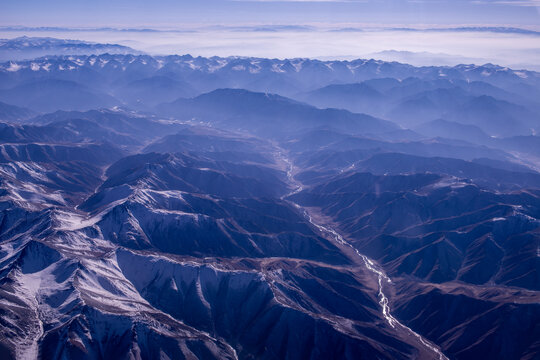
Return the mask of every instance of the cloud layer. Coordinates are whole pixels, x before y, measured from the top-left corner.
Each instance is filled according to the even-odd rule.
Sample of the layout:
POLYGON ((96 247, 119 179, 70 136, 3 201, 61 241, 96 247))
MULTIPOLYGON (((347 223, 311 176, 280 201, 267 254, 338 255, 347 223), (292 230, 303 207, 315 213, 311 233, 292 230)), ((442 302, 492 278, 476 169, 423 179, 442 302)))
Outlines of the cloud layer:
POLYGON ((0 29, 0 37, 9 38, 23 35, 34 36, 46 36, 112 43, 117 43, 153 54, 186 54, 206 56, 249 56, 279 58, 307 57, 325 59, 347 59, 373 57, 388 60, 404 61, 417 65, 454 65, 460 63, 494 63, 506 66, 536 70, 540 70, 540 32, 517 28, 469 27, 429 29, 407 28, 373 28, 347 24, 339 26, 289 26, 285 25, 231 26, 210 26, 170 31, 147 29, 130 30, 126 29, 92 29, 78 30, 57 28, 51 29, 38 29, 20 28, 16 30, 8 28, 0 29))

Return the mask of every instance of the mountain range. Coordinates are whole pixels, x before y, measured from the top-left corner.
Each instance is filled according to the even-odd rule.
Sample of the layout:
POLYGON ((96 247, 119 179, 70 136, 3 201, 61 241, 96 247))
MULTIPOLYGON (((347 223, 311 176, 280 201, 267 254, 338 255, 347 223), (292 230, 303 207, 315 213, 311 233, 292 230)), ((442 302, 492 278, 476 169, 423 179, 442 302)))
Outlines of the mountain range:
POLYGON ((540 161, 540 73, 510 69, 490 64, 426 67, 370 60, 326 61, 307 59, 213 58, 127 54, 82 54, 75 53, 24 60, 11 59, 0 67, 0 357, 8 359, 286 359, 537 359, 540 353, 540 161))
POLYGON ((41 56, 52 55, 85 55, 111 53, 112 54, 140 54, 141 52, 125 46, 114 44, 105 44, 76 40, 67 40, 48 37, 34 37, 23 36, 11 39, 0 39, 0 61, 33 59, 41 56))

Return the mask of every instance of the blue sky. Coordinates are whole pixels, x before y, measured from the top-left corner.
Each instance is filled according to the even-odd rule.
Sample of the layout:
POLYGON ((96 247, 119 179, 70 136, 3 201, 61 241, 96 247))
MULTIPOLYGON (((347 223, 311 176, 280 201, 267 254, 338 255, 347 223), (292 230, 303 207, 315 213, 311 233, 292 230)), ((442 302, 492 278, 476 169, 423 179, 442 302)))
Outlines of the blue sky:
POLYGON ((435 24, 460 25, 464 24, 487 25, 540 26, 540 0, 497 0, 493 1, 475 0, 294 0, 287 1, 265 0, 155 0, 151 1, 135 0, 2 0, 2 10, 0 14, 0 25, 51 26, 75 26, 172 27, 188 24, 225 24, 254 23, 277 24, 332 23, 395 24, 411 25, 420 24, 435 24))

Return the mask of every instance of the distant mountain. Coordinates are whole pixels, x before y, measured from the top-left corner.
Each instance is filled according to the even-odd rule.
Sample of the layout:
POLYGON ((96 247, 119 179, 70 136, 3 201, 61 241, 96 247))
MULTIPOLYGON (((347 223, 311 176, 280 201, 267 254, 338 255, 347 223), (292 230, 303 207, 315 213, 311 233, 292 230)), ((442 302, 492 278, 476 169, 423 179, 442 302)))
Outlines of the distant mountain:
POLYGON ((330 85, 310 92, 297 95, 294 97, 323 108, 341 108, 351 110, 349 111, 364 112, 369 111, 370 114, 379 113, 386 97, 378 91, 364 82, 363 83, 336 85, 330 85))
POLYGON ((441 119, 437 119, 414 127, 414 130, 429 137, 444 137, 454 139, 458 139, 478 144, 485 144, 490 141, 490 136, 488 135, 478 127, 473 125, 468 125, 441 119))
POLYGON ((45 37, 31 37, 24 36, 11 39, 0 39, 0 61, 16 61, 35 58, 48 55, 85 55, 110 53, 111 54, 141 54, 141 52, 125 46, 114 44, 104 44, 75 40, 68 40, 45 37))
POLYGON ((294 98, 305 101, 315 106, 341 108, 353 111, 360 112, 391 120, 404 127, 413 128, 421 124, 442 118, 463 123, 469 117, 488 134, 500 134, 505 123, 512 128, 510 133, 518 131, 529 133, 538 126, 538 121, 535 117, 534 110, 538 107, 537 103, 526 98, 483 81, 464 81, 460 79, 434 79, 428 80, 412 77, 401 80, 391 79, 377 79, 367 80, 361 83, 331 85, 305 93, 295 94, 294 98), (468 106, 472 106, 477 108, 475 115, 467 115, 470 110, 464 110, 464 114, 452 114, 460 109, 468 106), (510 121, 511 114, 518 114, 520 124, 516 127, 516 119, 510 121), (492 101, 487 101, 484 97, 488 97, 492 101), (481 120, 481 119, 494 118, 491 120, 481 120), (528 126, 529 132, 524 128, 528 126), (506 116, 506 120, 500 118, 506 116))
POLYGON ((481 59, 467 57, 456 55, 452 55, 443 53, 421 52, 390 50, 387 50, 369 54, 369 56, 379 60, 390 61, 394 61, 411 64, 417 66, 439 66, 444 65, 449 66, 466 63, 479 63, 486 62, 481 59))
POLYGON ((132 81, 114 90, 114 94, 120 99, 124 101, 129 105, 135 108, 146 105, 147 109, 161 103, 173 101, 181 97, 185 98, 192 97, 200 93, 188 83, 184 81, 180 81, 170 77, 164 76, 154 76, 148 78, 132 81))
POLYGON ((471 98, 464 90, 458 87, 442 87, 431 90, 421 91, 412 95, 400 99, 398 104, 386 113, 386 117, 408 127, 413 127, 421 123, 440 118, 443 114, 460 106, 471 98))
POLYGON ((377 154, 366 160, 357 164, 354 169, 363 170, 375 174, 391 174, 432 173, 448 175, 458 178, 462 178, 470 180, 477 184, 487 188, 500 189, 512 189, 533 188, 540 189, 540 174, 534 173, 530 169, 531 174, 519 174, 515 172, 492 167, 488 165, 484 165, 479 162, 469 162, 457 159, 434 157, 422 157, 400 154, 387 153, 385 154, 377 154))
POLYGON ((111 96, 90 88, 82 84, 72 81, 53 79, 48 79, 22 84, 6 90, 0 90, 0 99, 19 106, 27 107, 40 112, 48 112, 60 109, 65 110, 88 110, 98 108, 103 108, 112 107, 121 103, 111 96))
POLYGON ((100 74, 107 73, 107 77, 102 80, 113 84, 119 81, 133 81, 154 76, 173 76, 187 82, 201 91, 206 92, 219 88, 244 88, 249 90, 274 92, 289 96, 295 93, 309 91, 333 84, 356 83, 374 79, 389 78, 400 80, 412 78, 428 81, 440 80, 451 81, 480 81, 505 88, 510 85, 523 84, 535 87, 540 84, 540 73, 523 70, 515 70, 490 64, 482 65, 460 65, 453 67, 440 67, 436 66, 418 67, 401 63, 359 59, 350 61, 323 61, 311 59, 271 59, 232 57, 225 58, 215 57, 209 58, 185 56, 112 55, 103 54, 86 56, 56 56, 26 61, 12 61, 0 64, 0 79, 10 82, 24 80, 25 75, 32 78, 36 76, 57 77, 61 74, 67 79, 78 76, 90 70, 100 74))
POLYGON ((35 112, 29 109, 21 107, 0 102, 0 121, 7 121, 14 122, 23 121, 28 119, 37 115, 35 112))
MULTIPOLYGON (((335 107, 368 114, 380 118, 397 119, 396 112, 406 117, 408 108, 423 104, 421 93, 425 93, 436 108, 421 114, 421 120, 401 124, 426 122, 437 119, 447 110, 440 101, 444 96, 438 100, 425 92, 435 92, 445 89, 466 96, 477 97, 485 95, 531 109, 536 107, 536 100, 540 94, 540 75, 535 72, 510 69, 489 64, 483 65, 460 65, 453 67, 416 67, 400 63, 369 60, 337 61, 322 61, 310 59, 269 59, 234 57, 223 58, 215 57, 209 58, 185 56, 155 56, 125 54, 101 54, 94 55, 47 56, 27 61, 13 60, 0 64, 0 90, 5 91, 36 82, 61 81, 73 82, 99 93, 103 97, 109 97, 109 101, 92 99, 96 94, 88 96, 90 107, 111 106, 111 96, 121 105, 149 111, 157 104, 172 101, 180 97, 191 97, 223 88, 240 88, 256 92, 273 93, 307 102, 320 107, 335 107), (407 101, 412 102, 412 106, 400 105, 407 101)), ((60 99, 55 99, 48 108, 42 104, 34 106, 19 99, 15 102, 8 101, 9 97, 3 96, 0 101, 24 106, 38 110, 54 111, 60 99)), ((72 101, 72 107, 63 106, 64 109, 74 109, 75 104, 85 110, 90 108, 79 101, 72 101)))
POLYGON ((399 129, 393 123, 362 114, 355 114, 344 110, 332 109, 319 109, 278 95, 252 92, 238 89, 220 89, 191 99, 179 99, 171 103, 159 105, 156 109, 162 114, 184 119, 192 119, 213 124, 233 130, 243 129, 268 136, 282 136, 314 127, 324 127, 346 131, 353 133, 375 133, 386 132, 399 129))
POLYGON ((490 135, 501 137, 520 135, 534 135, 540 131, 540 115, 523 107, 485 95, 472 99, 461 106, 457 106, 447 112, 443 118, 464 124, 473 125, 477 126, 490 135))

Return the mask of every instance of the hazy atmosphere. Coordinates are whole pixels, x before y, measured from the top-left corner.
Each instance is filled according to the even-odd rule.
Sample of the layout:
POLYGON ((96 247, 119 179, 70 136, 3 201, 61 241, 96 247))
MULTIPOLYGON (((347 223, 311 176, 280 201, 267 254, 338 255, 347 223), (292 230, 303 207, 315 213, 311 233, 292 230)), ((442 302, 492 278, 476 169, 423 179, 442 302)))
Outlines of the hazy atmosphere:
POLYGON ((288 58, 295 57, 309 57, 323 59, 336 59, 371 58, 409 62, 418 65, 455 65, 461 63, 493 63, 521 68, 537 69, 540 62, 540 2, 533 0, 485 1, 457 0, 410 1, 402 0, 312 0, 275 1, 271 0, 133 1, 95 1, 89 2, 56 0, 52 1, 5 1, 0 19, 0 36, 6 38, 21 36, 48 36, 100 42, 114 42, 153 54, 190 54, 196 56, 244 56, 288 58))
POLYGON ((266 25, 188 27, 175 31, 83 30, 75 31, 67 29, 35 30, 0 30, 0 37, 9 38, 23 35, 32 36, 45 36, 76 39, 98 42, 110 42, 125 45, 154 55, 173 54, 190 54, 196 56, 246 56, 288 58, 307 57, 329 60, 336 59, 372 58, 393 61, 409 62, 415 65, 456 65, 460 63, 492 63, 535 70, 540 62, 540 32, 511 29, 474 29, 468 28, 439 30, 435 28, 428 30, 389 28, 375 28, 369 25, 349 24, 325 25, 317 24, 298 26, 278 26, 266 25))
POLYGON ((2 2, 0 17, 0 359, 33 360, 156 360, 171 359, 358 360, 540 360, 540 1, 536 0, 473 1, 469 0, 287 0, 113 1, 22 0, 2 2))

